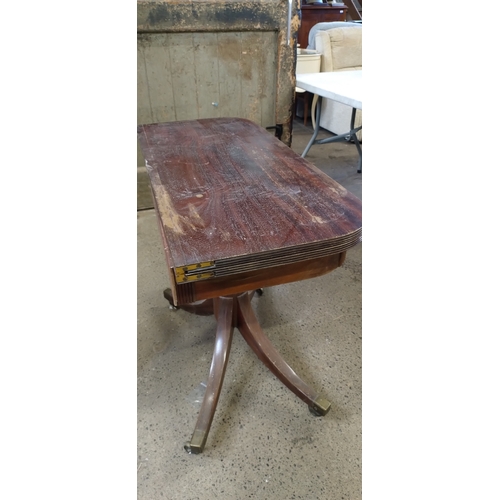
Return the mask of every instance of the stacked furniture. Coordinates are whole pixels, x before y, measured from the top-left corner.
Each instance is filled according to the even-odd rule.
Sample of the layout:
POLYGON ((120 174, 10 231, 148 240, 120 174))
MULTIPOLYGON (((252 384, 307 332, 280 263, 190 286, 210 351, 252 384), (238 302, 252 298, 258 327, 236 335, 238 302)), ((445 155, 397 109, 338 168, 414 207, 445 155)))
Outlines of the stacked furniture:
POLYGON ((302 48, 306 48, 310 30, 317 24, 323 22, 346 21, 347 11, 348 11, 347 6, 342 3, 334 3, 330 4, 326 3, 310 4, 303 0, 301 7, 301 23, 298 32, 298 43, 302 48))

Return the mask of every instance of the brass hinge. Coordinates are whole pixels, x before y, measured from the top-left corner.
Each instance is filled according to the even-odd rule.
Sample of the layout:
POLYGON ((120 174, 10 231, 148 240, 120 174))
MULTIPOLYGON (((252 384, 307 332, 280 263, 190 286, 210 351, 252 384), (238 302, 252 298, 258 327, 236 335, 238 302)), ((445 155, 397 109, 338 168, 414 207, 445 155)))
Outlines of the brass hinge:
POLYGON ((214 261, 209 261, 200 263, 183 266, 175 268, 175 274, 176 282, 179 284, 210 278, 215 275, 215 265, 214 261))

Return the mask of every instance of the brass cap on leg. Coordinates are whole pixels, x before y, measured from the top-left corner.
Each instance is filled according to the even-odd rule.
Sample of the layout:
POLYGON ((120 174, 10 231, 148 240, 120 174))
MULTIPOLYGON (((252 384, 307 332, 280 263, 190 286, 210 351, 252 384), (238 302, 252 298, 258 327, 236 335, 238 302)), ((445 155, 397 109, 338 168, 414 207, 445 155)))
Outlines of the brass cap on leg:
POLYGON ((317 416, 323 416, 327 414, 331 407, 331 403, 327 400, 324 398, 317 398, 309 408, 311 412, 312 413, 317 416))

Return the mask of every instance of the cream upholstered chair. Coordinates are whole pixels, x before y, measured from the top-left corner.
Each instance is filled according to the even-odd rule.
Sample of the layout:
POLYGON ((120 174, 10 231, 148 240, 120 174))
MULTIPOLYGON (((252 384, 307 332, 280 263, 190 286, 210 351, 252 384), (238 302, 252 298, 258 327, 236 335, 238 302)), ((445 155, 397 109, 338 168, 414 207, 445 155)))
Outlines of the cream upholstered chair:
MULTIPOLYGON (((350 25, 345 27, 336 27, 329 30, 315 32, 315 48, 321 55, 321 72, 330 71, 345 71, 362 69, 362 25, 354 26, 350 25)), ((335 134, 341 134, 349 132, 352 108, 341 103, 324 98, 322 104, 320 123, 321 127, 335 134)), ((359 109, 356 114, 355 127, 361 126, 362 118, 362 113, 359 109)), ((312 114, 314 113, 317 100, 316 95, 312 105, 312 114)), ((357 133, 358 140, 362 141, 362 130, 357 133)))
POLYGON ((335 21, 331 22, 321 22, 313 25, 309 32, 308 39, 308 45, 307 49, 311 49, 316 50, 315 41, 315 36, 318 31, 323 31, 328 30, 339 27, 360 26, 360 24, 358 21, 354 22, 344 21, 335 21))

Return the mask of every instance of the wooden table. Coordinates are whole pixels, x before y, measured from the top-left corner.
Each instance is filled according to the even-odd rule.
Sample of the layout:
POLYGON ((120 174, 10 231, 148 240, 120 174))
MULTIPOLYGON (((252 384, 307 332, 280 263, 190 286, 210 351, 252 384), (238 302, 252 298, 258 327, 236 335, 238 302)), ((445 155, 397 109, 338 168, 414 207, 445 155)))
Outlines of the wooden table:
POLYGON ((306 156, 310 148, 314 144, 323 144, 343 140, 348 137, 354 140, 359 156, 358 174, 362 171, 362 151, 356 134, 362 127, 354 127, 354 123, 357 109, 362 109, 362 70, 352 70, 350 71, 341 71, 314 73, 305 73, 296 75, 296 85, 301 88, 311 93, 315 94, 312 107, 311 114, 314 114, 316 109, 316 116, 314 121, 313 119, 314 131, 313 136, 304 150, 302 157, 306 156), (345 133, 324 139, 316 140, 320 127, 320 122, 322 98, 332 99, 352 107, 350 130, 345 133))
POLYGON ((250 303, 254 292, 266 287, 316 277, 331 271, 343 263, 347 250, 361 241, 361 202, 340 185, 249 119, 222 118, 143 125, 138 128, 139 140, 149 175, 172 288, 163 293, 172 305, 199 314, 215 314, 217 321, 216 341, 206 392, 192 438, 185 448, 189 453, 201 453, 205 445, 218 401, 227 364, 234 327, 238 328, 243 337, 260 359, 278 379, 307 404, 315 415, 325 415, 331 404, 300 379, 275 349, 260 327, 250 303))

